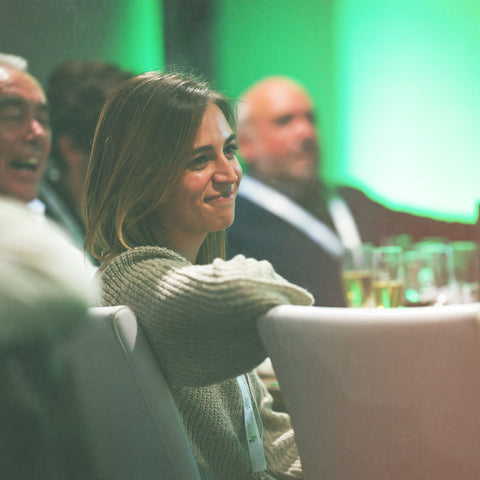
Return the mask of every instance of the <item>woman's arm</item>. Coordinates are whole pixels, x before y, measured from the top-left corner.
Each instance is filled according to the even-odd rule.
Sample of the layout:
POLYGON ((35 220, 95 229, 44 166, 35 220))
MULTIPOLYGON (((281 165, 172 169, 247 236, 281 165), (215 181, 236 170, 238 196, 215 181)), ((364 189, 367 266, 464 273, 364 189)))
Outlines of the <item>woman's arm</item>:
POLYGON ((228 261, 218 259, 208 265, 192 265, 174 256, 167 258, 158 256, 158 249, 148 247, 141 261, 132 264, 120 275, 109 267, 104 274, 117 279, 117 284, 105 289, 107 299, 113 287, 119 294, 116 302, 127 304, 133 309, 149 340, 154 352, 168 380, 179 385, 206 385, 219 382, 250 370, 260 363, 267 356, 256 331, 256 319, 271 308, 281 304, 311 305, 313 297, 303 289, 291 284, 275 273, 271 265, 265 261, 258 261, 240 256, 228 261), (118 279, 123 276, 122 285, 118 285, 118 279))

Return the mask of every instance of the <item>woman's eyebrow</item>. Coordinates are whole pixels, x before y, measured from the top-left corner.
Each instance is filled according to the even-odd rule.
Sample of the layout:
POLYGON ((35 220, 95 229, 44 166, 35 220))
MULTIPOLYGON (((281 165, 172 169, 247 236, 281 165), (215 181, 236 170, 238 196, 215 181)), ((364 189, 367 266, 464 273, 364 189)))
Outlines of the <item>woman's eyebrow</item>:
POLYGON ((225 140, 225 144, 227 144, 235 140, 236 140, 236 134, 233 134, 233 133, 225 140))
MULTIPOLYGON (((196 155, 196 154, 205 152, 206 151, 210 151, 214 149, 213 145, 209 144, 207 145, 201 146, 197 148, 196 148, 192 151, 192 155, 196 155)), ((224 145, 225 145, 237 139, 235 134, 232 134, 225 140, 224 145)))

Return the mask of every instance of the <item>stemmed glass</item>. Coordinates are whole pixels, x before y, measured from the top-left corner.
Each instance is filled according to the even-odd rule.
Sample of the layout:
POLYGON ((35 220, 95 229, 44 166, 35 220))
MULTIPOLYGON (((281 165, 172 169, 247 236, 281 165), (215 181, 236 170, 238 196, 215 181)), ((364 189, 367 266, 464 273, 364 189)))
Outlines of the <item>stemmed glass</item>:
POLYGON ((372 283, 371 260, 373 246, 369 244, 364 244, 359 247, 352 249, 345 249, 342 259, 342 275, 343 285, 347 306, 357 308, 373 306, 372 291, 372 283))
POLYGON ((393 308, 398 307, 402 304, 405 278, 404 271, 404 258, 402 248, 397 246, 386 246, 374 248, 372 255, 372 285, 374 305, 379 308, 393 308))

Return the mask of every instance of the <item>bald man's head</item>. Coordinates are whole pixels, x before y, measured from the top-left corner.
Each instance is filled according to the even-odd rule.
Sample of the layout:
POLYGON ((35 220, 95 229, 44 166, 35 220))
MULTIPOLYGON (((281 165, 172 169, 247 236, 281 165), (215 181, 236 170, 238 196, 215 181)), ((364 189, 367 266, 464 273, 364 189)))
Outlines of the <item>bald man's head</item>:
POLYGON ((297 83, 285 77, 269 77, 253 85, 242 97, 239 110, 239 138, 241 154, 253 172, 266 179, 274 181, 292 181, 305 182, 317 177, 320 151, 316 132, 312 101, 306 91, 297 83))

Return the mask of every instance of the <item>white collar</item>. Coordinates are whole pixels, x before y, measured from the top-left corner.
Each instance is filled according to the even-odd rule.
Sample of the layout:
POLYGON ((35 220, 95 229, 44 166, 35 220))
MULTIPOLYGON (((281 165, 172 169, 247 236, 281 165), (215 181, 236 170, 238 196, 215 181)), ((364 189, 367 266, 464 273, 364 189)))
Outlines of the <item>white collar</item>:
POLYGON ((26 207, 32 212, 36 214, 43 215, 45 215, 45 211, 46 209, 45 205, 42 201, 37 198, 33 200, 26 204, 26 207))

